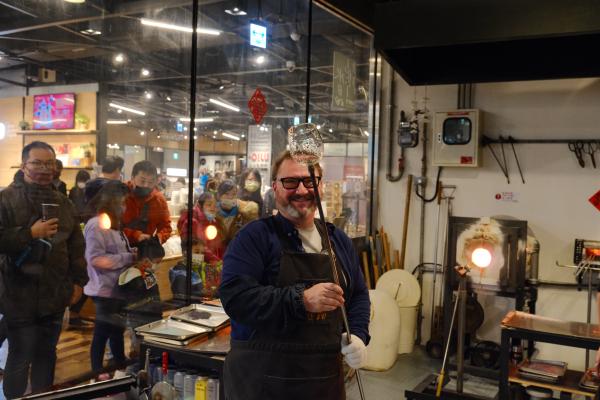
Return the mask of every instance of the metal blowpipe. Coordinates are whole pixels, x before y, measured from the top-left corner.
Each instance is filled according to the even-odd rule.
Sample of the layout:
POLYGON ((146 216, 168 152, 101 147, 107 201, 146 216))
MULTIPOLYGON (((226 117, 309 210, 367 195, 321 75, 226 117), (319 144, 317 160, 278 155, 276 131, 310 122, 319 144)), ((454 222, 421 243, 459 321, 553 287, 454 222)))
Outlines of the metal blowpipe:
MULTIPOLYGON (((323 155, 323 140, 315 124, 309 123, 292 126, 288 131, 288 139, 289 149, 292 157, 296 162, 307 165, 312 183, 317 206, 321 221, 326 222, 316 179, 314 165, 320 161, 323 155)), ((328 229, 324 229, 325 241, 327 247, 327 251, 330 256, 330 262, 334 283, 339 286, 340 282, 338 271, 339 266, 333 248, 329 234, 328 229)), ((349 325, 345 306, 341 306, 341 310, 344 327, 347 333, 348 343, 351 341, 351 333, 349 325)), ((364 391, 358 368, 355 372, 361 399, 365 399, 364 391)))

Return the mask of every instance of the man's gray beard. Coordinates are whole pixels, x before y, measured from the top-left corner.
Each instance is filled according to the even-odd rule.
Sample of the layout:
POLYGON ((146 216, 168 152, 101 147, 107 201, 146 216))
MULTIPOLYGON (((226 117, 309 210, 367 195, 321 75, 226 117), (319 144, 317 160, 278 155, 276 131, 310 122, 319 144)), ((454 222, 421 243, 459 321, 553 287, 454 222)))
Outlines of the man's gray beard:
POLYGON ((305 213, 302 213, 295 208, 290 204, 288 203, 287 205, 283 207, 284 212, 287 214, 291 217, 296 219, 305 217, 310 214, 314 213, 315 209, 314 205, 308 208, 307 208, 305 213))

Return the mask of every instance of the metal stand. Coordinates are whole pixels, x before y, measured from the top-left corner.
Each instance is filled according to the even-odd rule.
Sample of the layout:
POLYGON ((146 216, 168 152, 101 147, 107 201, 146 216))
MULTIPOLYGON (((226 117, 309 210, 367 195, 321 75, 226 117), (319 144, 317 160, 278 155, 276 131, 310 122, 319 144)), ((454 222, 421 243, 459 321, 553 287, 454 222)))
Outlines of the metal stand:
MULTIPOLYGON (((330 256, 330 264, 332 268, 332 273, 335 284, 339 285, 340 281, 338 271, 338 264, 329 234, 328 229, 324 229, 325 241, 327 247, 327 251, 330 256)), ((314 165, 308 163, 308 168, 312 183, 317 206, 320 218, 325 223, 325 219, 315 174, 314 165)), ((344 327, 347 333, 348 343, 351 343, 351 333, 349 325, 345 306, 341 306, 341 310, 344 327)), ((356 377, 361 399, 365 399, 364 391, 358 368, 356 371, 356 377)))
MULTIPOLYGON (((592 277, 594 271, 600 271, 599 265, 600 263, 597 261, 596 256, 589 256, 581 261, 577 266, 566 265, 562 265, 557 262, 556 263, 557 266, 569 268, 576 268, 575 276, 578 277, 583 274, 587 272, 587 317, 586 321, 589 325, 591 323, 592 301, 593 294, 592 283, 592 277)), ((590 349, 586 350, 585 363, 586 369, 590 367, 589 365, 590 355, 590 349)))

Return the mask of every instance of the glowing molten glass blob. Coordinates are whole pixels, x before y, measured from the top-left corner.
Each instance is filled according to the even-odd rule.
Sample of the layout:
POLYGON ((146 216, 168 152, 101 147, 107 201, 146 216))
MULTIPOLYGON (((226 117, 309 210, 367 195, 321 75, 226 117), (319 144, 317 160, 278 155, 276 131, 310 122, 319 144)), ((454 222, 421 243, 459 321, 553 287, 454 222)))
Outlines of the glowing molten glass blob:
POLYGON ((101 213, 103 214, 100 214, 98 218, 99 218, 98 223, 100 228, 106 230, 110 229, 111 227, 111 221, 109 215, 105 213, 101 213))
POLYGON ((474 250, 471 256, 471 260, 477 267, 481 268, 485 268, 490 265, 492 260, 492 256, 489 250, 480 247, 474 250))
POLYGON ((216 238, 217 234, 217 228, 213 225, 208 225, 205 229, 205 235, 208 240, 212 240, 216 238))

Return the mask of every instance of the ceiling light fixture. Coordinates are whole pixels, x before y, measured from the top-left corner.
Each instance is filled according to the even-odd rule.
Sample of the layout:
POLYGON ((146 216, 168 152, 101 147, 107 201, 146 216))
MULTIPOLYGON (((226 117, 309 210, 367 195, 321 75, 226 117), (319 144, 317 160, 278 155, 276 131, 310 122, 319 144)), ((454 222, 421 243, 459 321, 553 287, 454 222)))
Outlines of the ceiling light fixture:
POLYGON ((150 92, 146 91, 144 95, 146 99, 150 100, 151 98, 152 100, 153 94, 150 92))
MULTIPOLYGON (((209 118, 195 118, 194 121, 197 122, 213 122, 214 120, 214 118, 213 118, 207 117, 209 118)), ((189 118, 185 117, 181 117, 178 119, 182 122, 189 122, 192 120, 189 118)))
POLYGON ((118 63, 122 63, 123 62, 125 58, 123 54, 122 53, 118 53, 120 54, 115 55, 114 60, 114 62, 118 63))
POLYGON ((116 125, 123 125, 128 123, 128 121, 126 120, 107 120, 106 122, 107 124, 116 125))
POLYGON ((234 8, 225 9, 225 13, 235 16, 243 16, 248 14, 243 10, 238 7, 232 7, 234 8))
POLYGON ((236 135, 225 132, 224 133, 223 131, 222 136, 235 140, 239 141, 240 139, 241 138, 236 135))
POLYGON ((140 136, 144 136, 145 135, 145 131, 140 131, 140 136))
POLYGON ((75 4, 81 4, 85 2, 85 0, 64 0, 65 2, 75 4))
POLYGON ((147 77, 150 75, 150 71, 148 69, 144 68, 142 68, 141 72, 140 72, 142 76, 147 77))
POLYGON ((91 36, 95 36, 103 34, 102 33, 102 32, 98 30, 90 28, 84 30, 82 30, 79 32, 85 35, 91 36))
POLYGON ((129 112, 140 115, 145 116, 146 114, 145 112, 128 107, 124 106, 114 103, 109 103, 109 107, 115 108, 115 109, 129 112))
POLYGON ((119 114, 120 114, 124 111, 122 109, 118 109, 117 112, 119 114))
POLYGON ((241 138, 245 138, 245 134, 241 134, 241 138))
POLYGON ((173 101, 172 100, 170 96, 166 96, 166 100, 169 102, 173 101))
POLYGON ((264 59, 266 58, 262 55, 256 57, 255 62, 260 65, 264 63, 266 59, 264 59))
POLYGON ((369 137, 369 132, 367 130, 363 130, 363 132, 365 135, 365 136, 369 137))
MULTIPOLYGON (((143 18, 140 20, 142 25, 151 26, 171 30, 189 33, 193 33, 193 29, 190 27, 186 27, 184 26, 171 24, 153 20, 143 18)), ((203 28, 198 27, 196 30, 197 33, 202 34, 217 36, 221 34, 221 32, 215 29, 203 28)))
POLYGON ((213 99, 214 98, 209 98, 209 102, 220 106, 227 109, 237 112, 241 111, 240 110, 239 108, 221 100, 213 99))

